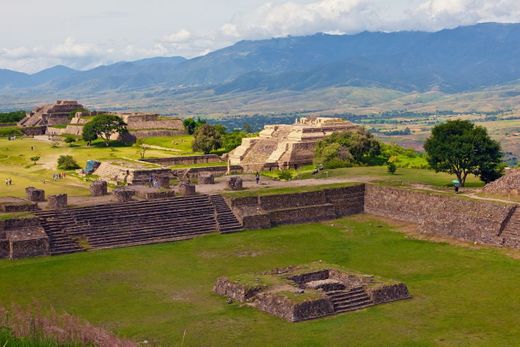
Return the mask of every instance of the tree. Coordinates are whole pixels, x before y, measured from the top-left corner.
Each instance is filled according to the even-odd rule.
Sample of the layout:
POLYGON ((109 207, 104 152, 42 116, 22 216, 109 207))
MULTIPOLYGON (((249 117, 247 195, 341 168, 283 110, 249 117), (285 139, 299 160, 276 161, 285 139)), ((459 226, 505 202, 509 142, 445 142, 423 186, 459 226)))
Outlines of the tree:
POLYGON ((343 167, 348 167, 356 165, 364 165, 371 164, 381 156, 381 145, 377 139, 364 128, 360 128, 352 131, 337 132, 322 140, 317 143, 315 153, 315 159, 316 163, 322 164, 329 169, 343 167))
POLYGON ((58 168, 62 170, 75 170, 81 168, 71 155, 61 155, 58 159, 57 164, 58 162, 58 168))
POLYGON ((40 160, 40 156, 34 156, 29 159, 33 162, 33 165, 37 165, 35 164, 40 160))
POLYGON ((193 151, 198 151, 202 152, 206 154, 210 153, 212 150, 216 150, 220 148, 222 144, 222 134, 217 127, 205 124, 198 127, 194 134, 194 139, 192 145, 193 151))
POLYGON ((88 123, 83 126, 82 137, 85 142, 86 141, 88 146, 90 146, 92 142, 93 141, 94 141, 98 138, 95 127, 95 124, 91 122, 88 123))
POLYGON ((222 148, 226 151, 224 152, 229 152, 241 145, 243 137, 247 137, 247 133, 243 131, 235 131, 233 132, 224 134, 222 140, 222 148))
POLYGON ((138 149, 138 154, 139 154, 141 159, 144 159, 146 153, 149 148, 145 143, 143 139, 138 139, 135 145, 138 149))
POLYGON ((65 135, 64 138, 64 142, 68 144, 69 144, 69 146, 73 145, 71 144, 77 141, 76 140, 73 136, 69 135, 65 135))
POLYGON ((424 147, 427 153, 430 166, 437 172, 444 172, 456 175, 461 185, 464 186, 468 175, 473 174, 486 181, 492 178, 496 178, 500 177, 500 168, 502 156, 500 144, 489 137, 486 128, 480 126, 476 126, 469 121, 459 120, 454 120, 435 126, 432 130, 432 134, 427 140, 424 147))
POLYGON ((85 125, 83 131, 83 138, 89 143, 95 139, 93 135, 95 134, 96 138, 99 137, 104 141, 107 148, 110 144, 110 140, 111 136, 117 133, 124 134, 128 132, 126 123, 119 117, 115 115, 102 114, 97 116, 90 122, 85 125))
POLYGON ((206 120, 202 120, 200 117, 196 120, 192 118, 188 118, 183 121, 183 124, 186 130, 189 135, 193 135, 199 126, 206 124, 207 124, 206 120))

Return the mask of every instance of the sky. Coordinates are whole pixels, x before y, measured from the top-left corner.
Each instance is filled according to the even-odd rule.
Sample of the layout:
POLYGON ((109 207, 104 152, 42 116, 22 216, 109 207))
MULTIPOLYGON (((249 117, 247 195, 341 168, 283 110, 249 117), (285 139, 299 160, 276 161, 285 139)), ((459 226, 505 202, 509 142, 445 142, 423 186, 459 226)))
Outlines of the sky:
POLYGON ((320 32, 335 34, 353 34, 364 31, 386 31, 417 30, 432 31, 483 22, 520 22, 520 0, 274 0, 268 1, 250 0, 13 0, 0 0, 0 68, 33 73, 55 65, 64 65, 77 69, 86 69, 123 60, 128 61, 157 56, 183 56, 189 58, 205 54, 244 39, 262 39, 292 35, 308 35, 320 32))

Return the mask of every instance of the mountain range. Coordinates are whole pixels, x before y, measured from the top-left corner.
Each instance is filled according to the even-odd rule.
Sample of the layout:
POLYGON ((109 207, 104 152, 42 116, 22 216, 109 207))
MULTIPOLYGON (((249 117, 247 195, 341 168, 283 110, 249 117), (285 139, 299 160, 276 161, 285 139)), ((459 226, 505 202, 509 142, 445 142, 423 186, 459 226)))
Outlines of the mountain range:
POLYGON ((111 98, 132 93, 143 98, 158 98, 181 94, 183 98, 196 98, 200 95, 210 96, 215 100, 223 100, 233 95, 264 95, 286 93, 311 94, 321 90, 356 88, 390 91, 399 96, 410 94, 440 93, 447 95, 476 92, 506 85, 516 85, 520 79, 520 24, 486 23, 433 32, 406 31, 386 33, 382 32, 364 32, 354 35, 336 35, 318 34, 300 37, 289 37, 255 41, 241 41, 229 47, 192 59, 177 57, 161 57, 101 66, 87 71, 77 71, 61 65, 33 74, 0 69, 0 104, 10 96, 24 95, 36 100, 54 95, 58 98, 70 96, 94 100, 110 93, 111 98))

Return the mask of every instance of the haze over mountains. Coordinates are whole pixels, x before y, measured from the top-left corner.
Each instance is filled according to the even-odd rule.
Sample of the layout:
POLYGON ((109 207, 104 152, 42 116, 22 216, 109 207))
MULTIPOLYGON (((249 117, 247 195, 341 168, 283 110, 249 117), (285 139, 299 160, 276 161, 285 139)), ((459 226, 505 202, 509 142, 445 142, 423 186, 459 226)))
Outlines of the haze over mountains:
POLYGON ((57 66, 32 75, 8 70, 0 70, 0 93, 4 98, 21 93, 36 98, 51 95, 83 98, 109 93, 113 96, 139 92, 145 93, 144 97, 155 97, 181 93, 189 99, 195 90, 220 99, 230 95, 263 94, 286 92, 309 93, 332 88, 373 88, 394 91, 398 94, 438 92, 446 94, 477 91, 515 83, 520 80, 520 24, 505 24, 487 23, 430 33, 426 32, 397 32, 393 33, 365 32, 355 35, 332 35, 320 34, 302 37, 291 37, 257 41, 242 41, 232 46, 192 59, 185 59, 180 57, 154 58, 131 62, 122 62, 85 71, 76 71, 63 66, 57 66))

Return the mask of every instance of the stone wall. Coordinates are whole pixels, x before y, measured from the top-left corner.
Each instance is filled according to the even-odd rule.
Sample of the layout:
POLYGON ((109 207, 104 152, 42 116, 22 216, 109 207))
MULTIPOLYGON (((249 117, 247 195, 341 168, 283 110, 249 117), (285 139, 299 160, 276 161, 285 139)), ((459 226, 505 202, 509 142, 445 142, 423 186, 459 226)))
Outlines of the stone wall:
POLYGON ((418 224, 421 232, 451 237, 461 240, 494 245, 500 245, 504 242, 499 236, 507 224, 507 220, 514 209, 514 205, 505 204, 440 195, 428 192, 422 192, 371 185, 366 185, 365 212, 372 214, 418 224))
POLYGON ((0 258, 16 259, 36 256, 49 255, 49 241, 47 235, 41 226, 38 218, 13 218, 2 221, 0 225, 0 258))
POLYGON ((266 292, 268 293, 259 293, 255 298, 254 302, 256 307, 261 310, 284 319, 291 322, 297 322, 305 320, 313 319, 333 314, 334 310, 332 303, 327 299, 321 299, 306 301, 299 303, 294 303, 280 294, 266 292))
POLYGON ((310 222, 334 219, 343 216, 362 213, 364 209, 364 185, 360 185, 350 187, 327 189, 320 191, 290 194, 286 194, 230 199, 230 205, 243 224, 245 228, 258 229, 271 227, 275 225, 310 222))
POLYGON ((375 305, 379 304, 386 303, 399 300, 407 299, 411 297, 407 287, 404 283, 398 283, 390 285, 384 285, 373 288, 368 287, 366 290, 374 303, 375 305))
POLYGON ((218 278, 216 283, 214 287, 214 290, 217 294, 228 297, 239 302, 243 303, 253 298, 258 292, 262 288, 250 288, 244 285, 241 285, 228 279, 224 277, 222 278, 218 278))
POLYGON ((204 163, 208 163, 223 162, 219 156, 212 154, 208 155, 190 156, 180 156, 176 157, 162 158, 142 159, 142 161, 157 164, 164 166, 187 165, 191 165, 204 163))

